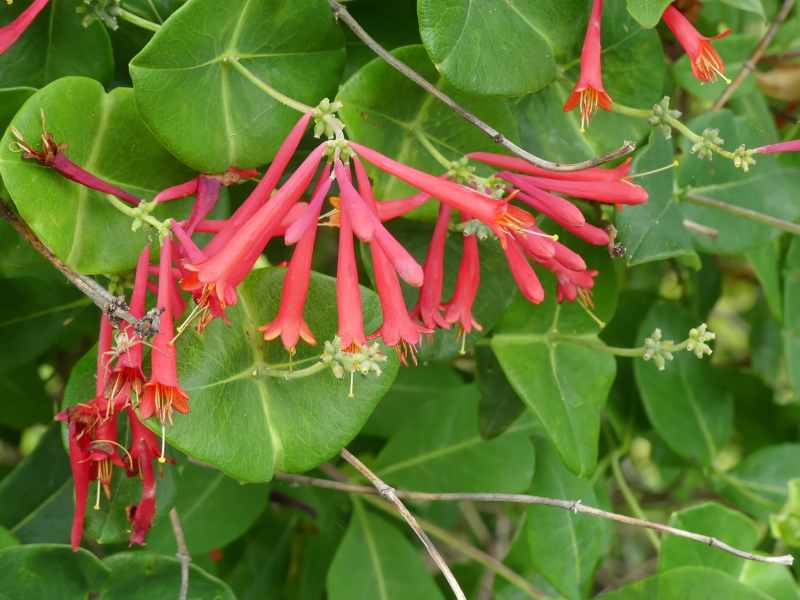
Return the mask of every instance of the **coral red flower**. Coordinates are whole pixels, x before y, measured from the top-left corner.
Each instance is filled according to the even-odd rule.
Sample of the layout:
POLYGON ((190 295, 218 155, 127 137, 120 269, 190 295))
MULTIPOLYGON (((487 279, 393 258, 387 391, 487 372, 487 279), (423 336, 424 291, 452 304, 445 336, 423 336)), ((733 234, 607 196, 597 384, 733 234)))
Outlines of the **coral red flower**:
POLYGON ((128 518, 132 526, 129 540, 131 545, 143 545, 155 515, 156 505, 156 481, 153 462, 159 455, 158 443, 155 434, 144 426, 136 416, 133 410, 129 408, 128 415, 131 437, 131 443, 130 454, 132 458, 132 464, 128 475, 139 476, 142 481, 142 491, 138 504, 128 508, 128 518))
POLYGON ((319 216, 322 203, 332 183, 330 177, 322 176, 319 181, 309 206, 302 217, 309 222, 293 253, 283 284, 279 312, 274 320, 258 329, 263 335, 265 340, 271 340, 280 336, 285 348, 292 354, 300 338, 309 344, 315 345, 316 341, 303 316, 310 279, 312 258, 317 229, 316 222, 319 216))
POLYGON ((364 329, 361 297, 352 231, 348 216, 342 212, 340 216, 336 284, 336 293, 338 316, 338 335, 342 350, 350 352, 355 352, 366 343, 366 337, 364 329))
POLYGON ((439 327, 449 329, 450 324, 442 314, 441 300, 444 277, 444 257, 451 212, 449 206, 441 203, 437 220, 423 267, 424 277, 418 300, 410 314, 419 319, 427 328, 432 329, 439 327))
POLYGON ((664 22, 674 35, 689 57, 693 76, 704 83, 714 82, 718 76, 727 80, 724 75, 725 67, 721 57, 711 43, 712 40, 720 39, 731 33, 730 28, 713 37, 706 37, 700 34, 686 17, 671 4, 664 12, 662 18, 664 22))
MULTIPOLYGON (((623 204, 633 205, 645 203, 649 197, 647 191, 642 187, 624 179, 613 181, 607 180, 603 181, 591 180, 582 181, 523 175, 516 175, 515 180, 519 185, 523 182, 540 189, 562 193, 577 198, 618 205, 623 204)), ((503 177, 508 173, 500 172, 498 176, 503 177)), ((526 192, 530 189, 526 187, 526 192)))
POLYGON ((594 0, 588 23, 581 54, 579 78, 572 92, 565 102, 563 110, 568 113, 580 104, 581 122, 581 131, 585 130, 592 116, 600 105, 606 112, 611 110, 611 98, 604 89, 601 67, 601 28, 603 5, 603 0, 594 0))
POLYGON ((27 29, 38 15, 48 3, 48 0, 34 0, 23 12, 7 25, 0 27, 0 55, 10 48, 27 29))
POLYGON ((789 141, 766 145, 754 149, 752 153, 764 154, 768 154, 788 152, 795 152, 800 151, 800 140, 791 140, 789 141))
POLYGON ((480 268, 478 242, 475 235, 463 235, 463 251, 452 298, 444 306, 445 310, 444 317, 449 324, 458 323, 465 340, 465 336, 471 332, 473 328, 481 332, 482 328, 472 315, 472 309, 480 283, 480 268))
POLYGON ((487 152, 475 152, 465 155, 469 158, 500 169, 553 179, 561 179, 573 181, 613 181, 622 180, 627 177, 631 166, 632 158, 630 157, 616 167, 612 168, 593 167, 574 171, 551 171, 537 167, 522 158, 487 152))
POLYGON ((235 289, 251 270, 270 238, 275 234, 283 219, 308 186, 321 160, 325 145, 319 145, 303 162, 273 197, 256 211, 214 255, 205 254, 207 258, 203 262, 185 265, 188 274, 181 280, 181 286, 194 295, 199 292, 200 306, 208 305, 210 296, 215 296, 222 311, 226 306, 236 304, 237 299, 235 289))
POLYGON ((392 200, 384 200, 377 203, 377 207, 379 218, 384 222, 404 215, 421 206, 427 202, 431 197, 424 191, 408 197, 392 200))
POLYGON ((519 290, 528 301, 535 304, 541 303, 544 299, 544 290, 534 270, 528 261, 522 248, 515 238, 508 238, 506 243, 503 248, 512 274, 519 290))
POLYGON ((172 411, 176 410, 184 414, 189 413, 188 396, 181 388, 178 381, 176 349, 172 342, 174 334, 171 296, 173 292, 172 259, 172 245, 168 237, 162 241, 161 249, 157 305, 162 311, 159 324, 159 332, 153 337, 151 356, 151 376, 144 388, 139 410, 143 421, 156 414, 162 425, 172 422, 172 411))

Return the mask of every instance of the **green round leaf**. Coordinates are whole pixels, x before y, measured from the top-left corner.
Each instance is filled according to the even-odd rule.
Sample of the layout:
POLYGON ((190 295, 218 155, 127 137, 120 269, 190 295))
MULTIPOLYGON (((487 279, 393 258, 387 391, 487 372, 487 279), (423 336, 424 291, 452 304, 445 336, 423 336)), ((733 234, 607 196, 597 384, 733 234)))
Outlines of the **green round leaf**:
MULTIPOLYGON (((348 133, 352 139, 386 154, 394 159, 424 171, 438 174, 445 170, 420 143, 416 135, 423 134, 450 160, 458 158, 471 151, 498 151, 498 146, 482 133, 429 94, 380 59, 375 59, 356 72, 342 87, 337 97, 344 105, 341 115, 346 124, 348 133)), ((422 46, 415 45, 396 49, 392 54, 448 93, 460 104, 494 126, 512 140, 517 139, 517 132, 508 104, 502 99, 487 99, 458 93, 444 82, 427 56, 422 46)), ((394 198, 416 192, 404 183, 370 167, 370 175, 374 176, 376 193, 379 197, 394 198)), ((426 216, 434 215, 434 207, 426 207, 426 216)))
MULTIPOLYGON (((82 24, 82 16, 76 13, 76 8, 84 3, 80 0, 51 0, 31 25, 12 47, 0 56, 0 87, 24 86, 41 87, 59 78, 72 75, 87 76, 102 82, 110 82, 114 71, 114 64, 110 40, 105 28, 97 22, 85 29, 82 24)), ((0 11, 0 26, 6 25, 27 7, 31 2, 18 1, 0 11)))
MULTIPOLYGON (((66 154, 69 159, 91 173, 143 198, 151 198, 160 190, 190 178, 194 175, 167 154, 151 135, 138 115, 130 88, 117 88, 106 94, 99 82, 84 78, 69 77, 58 80, 34 94, 18 112, 12 123, 35 148, 40 146, 41 127, 40 114, 44 111, 47 128, 58 143, 67 145, 66 154)), ((20 214, 42 241, 60 258, 77 271, 85 273, 112 273, 132 269, 142 248, 148 241, 148 231, 131 232, 131 219, 114 208, 104 194, 86 188, 33 161, 24 160, 9 148, 14 137, 7 131, 0 144, 0 174, 20 214)), ((189 201, 178 201, 154 213, 160 218, 185 212, 189 201)))
POLYGON ((5 129, 17 111, 23 104, 36 90, 30 87, 14 87, 12 88, 0 89, 0 128, 5 129))
POLYGON ((418 0, 418 10, 422 40, 436 67, 456 88, 473 94, 517 96, 538 91, 554 80, 557 74, 556 54, 559 49, 582 35, 581 27, 585 22, 588 13, 585 4, 578 0, 518 0, 514 2, 503 0, 418 0))
MULTIPOLYGON (((103 600, 138 600, 142 598, 169 598, 178 597, 181 584, 181 564, 176 558, 148 553, 129 553, 114 554, 102 562, 112 572, 109 581, 99 598, 103 600)), ((225 583, 191 563, 189 567, 189 598, 215 600, 235 600, 235 596, 225 583)))
POLYGON ((627 7, 630 14, 645 28, 653 28, 658 24, 665 9, 673 0, 626 0, 627 7))
POLYGON ((75 553, 69 546, 50 544, 30 544, 10 547, 0 551, 0 594, 7 598, 57 598, 61 600, 83 600, 99 591, 109 575, 109 569, 90 552, 79 548, 75 553))
POLYGON ((238 57, 244 66, 281 93, 311 105, 334 93, 344 64, 343 36, 324 0, 231 0, 221 3, 217 0, 191 0, 172 15, 130 65, 138 105, 143 117, 161 142, 178 158, 199 171, 221 172, 230 166, 253 167, 269 161, 299 115, 294 110, 277 102, 242 76, 227 60, 238 57))

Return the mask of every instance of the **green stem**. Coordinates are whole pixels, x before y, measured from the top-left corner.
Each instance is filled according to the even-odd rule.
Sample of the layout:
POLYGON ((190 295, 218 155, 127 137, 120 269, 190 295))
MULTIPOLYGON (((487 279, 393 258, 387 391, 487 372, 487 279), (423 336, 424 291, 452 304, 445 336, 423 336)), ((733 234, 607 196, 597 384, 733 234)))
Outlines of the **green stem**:
POLYGON ((120 7, 117 16, 130 23, 143 29, 153 32, 159 31, 160 25, 139 16, 121 7, 120 7))
POLYGON ((324 370, 329 369, 329 365, 319 361, 318 363, 300 370, 276 369, 268 367, 259 370, 258 374, 261 376, 276 378, 287 380, 299 379, 311 376, 324 370))
POLYGON ((764 224, 795 235, 800 235, 800 225, 746 208, 719 201, 719 200, 690 192, 684 194, 683 198, 690 203, 701 206, 713 208, 756 222, 764 224))
POLYGON ((448 160, 435 146, 425 134, 415 129, 414 135, 423 146, 438 163, 445 169, 450 169, 452 165, 452 161, 448 160))
POLYGON ((612 112, 636 118, 645 119, 649 119, 653 114, 651 110, 639 109, 620 104, 616 102, 612 102, 612 112))
MULTIPOLYGON (((527 580, 496 559, 453 535, 446 530, 428 521, 417 517, 417 521, 420 527, 434 538, 441 541, 465 556, 481 564, 524 592, 528 596, 537 600, 544 600, 550 598, 533 587, 527 580)), ((395 508, 384 501, 374 497, 366 496, 361 496, 360 499, 379 509, 397 519, 403 519, 395 508)))
POLYGON ((241 64, 238 57, 232 56, 224 60, 252 83, 271 97, 284 105, 302 113, 306 113, 313 110, 313 108, 282 93, 257 77, 254 73, 241 64))
MULTIPOLYGON (((616 482, 626 502, 630 509, 636 517, 644 521, 648 520, 631 489, 626 481, 619 462, 619 458, 623 454, 619 450, 612 452, 611 461, 611 467, 616 482)), ((660 548, 660 542, 655 532, 649 529, 645 529, 645 533, 657 553, 660 548)))
POLYGON ((165 234, 169 229, 169 221, 161 221, 146 213, 142 208, 145 203, 140 204, 137 208, 130 206, 119 199, 111 195, 106 196, 115 208, 133 219, 137 219, 151 226, 161 234, 165 234))

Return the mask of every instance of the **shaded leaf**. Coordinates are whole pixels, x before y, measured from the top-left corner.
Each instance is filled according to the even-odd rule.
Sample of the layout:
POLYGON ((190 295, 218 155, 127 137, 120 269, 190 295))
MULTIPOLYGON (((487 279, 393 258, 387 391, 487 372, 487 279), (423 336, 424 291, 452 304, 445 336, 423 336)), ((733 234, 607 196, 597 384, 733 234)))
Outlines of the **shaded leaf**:
POLYGON ((726 573, 703 567, 685 567, 665 572, 626 586, 610 593, 599 596, 604 600, 651 600, 655 597, 659 600, 706 600, 711 592, 714 596, 731 600, 766 600, 770 597, 755 588, 742 584, 726 573))
POLYGON ((800 241, 793 239, 787 255, 784 270, 784 288, 783 303, 784 327, 782 331, 783 345, 788 377, 796 395, 800 393, 800 241))
POLYGON ((525 405, 507 380, 497 359, 490 347, 481 345, 475 347, 476 369, 476 382, 480 392, 479 415, 479 427, 481 435, 485 438, 489 439, 493 438, 507 430, 525 409, 525 405))
POLYGON ((378 456, 374 466, 375 471, 384 479, 399 487, 424 491, 463 492, 521 492, 529 486, 534 468, 534 449, 528 437, 532 427, 528 420, 522 419, 503 434, 489 441, 483 439, 478 428, 478 407, 480 396, 476 386, 461 386, 459 393, 446 398, 432 398, 417 410, 407 424, 393 435, 378 456))

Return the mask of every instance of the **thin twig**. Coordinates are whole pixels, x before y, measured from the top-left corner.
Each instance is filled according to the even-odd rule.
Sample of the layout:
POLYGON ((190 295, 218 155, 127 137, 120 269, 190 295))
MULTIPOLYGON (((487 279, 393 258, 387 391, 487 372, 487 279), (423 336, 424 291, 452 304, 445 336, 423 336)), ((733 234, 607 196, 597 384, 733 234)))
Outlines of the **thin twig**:
POLYGON ((701 224, 689 219, 683 218, 682 224, 685 229, 691 232, 699 234, 714 240, 718 239, 719 233, 717 229, 701 224))
POLYGON ((191 557, 189 553, 181 523, 177 510, 174 507, 170 509, 169 515, 177 547, 177 551, 176 556, 180 562, 181 570, 181 581, 179 593, 179 600, 187 600, 189 585, 189 565, 191 561, 191 557))
POLYGON ((386 484, 357 458, 345 449, 341 450, 340 456, 360 472, 364 477, 370 481, 379 495, 393 504, 406 522, 423 544, 431 558, 443 574, 456 598, 460 600, 466 600, 466 597, 454 575, 433 543, 422 529, 413 515, 398 498, 394 489, 386 484))
POLYGON ((619 148, 604 155, 576 163, 562 163, 545 160, 525 150, 512 142, 501 133, 459 105, 449 96, 429 82, 418 73, 393 55, 368 34, 338 0, 327 0, 335 17, 343 22, 354 34, 361 41, 388 64, 442 102, 468 122, 480 130, 497 144, 534 165, 544 169, 567 172, 579 170, 603 164, 627 155, 636 149, 636 143, 627 141, 619 148))
POLYGON ((752 221, 757 222, 785 231, 794 235, 800 235, 800 225, 746 208, 724 202, 702 195, 691 192, 684 195, 685 200, 693 204, 712 208, 727 212, 752 221))
POLYGON ((783 4, 764 35, 746 61, 739 72, 729 86, 726 87, 723 92, 715 102, 712 108, 714 110, 720 110, 732 96, 748 75, 753 71, 760 60, 764 52, 776 34, 779 28, 786 19, 796 0, 784 0, 783 4))
MULTIPOLYGON (((665 525, 606 511, 584 504, 579 500, 575 501, 521 494, 477 493, 435 493, 394 490, 395 497, 418 501, 462 501, 515 503, 550 506, 609 520, 624 524, 655 530, 661 533, 694 540, 747 560, 776 564, 793 565, 793 555, 773 556, 761 556, 740 550, 716 538, 665 525)), ((345 492, 369 495, 377 495, 372 487, 298 475, 279 473, 276 478, 289 482, 345 492)))
POLYGON ((146 324, 139 320, 126 309, 121 301, 92 278, 78 273, 73 270, 57 257, 53 253, 35 234, 25 222, 8 206, 0 200, 0 216, 11 225, 30 246, 45 258, 58 270, 76 287, 96 305, 113 319, 122 319, 133 325, 135 329, 145 330, 146 324))

